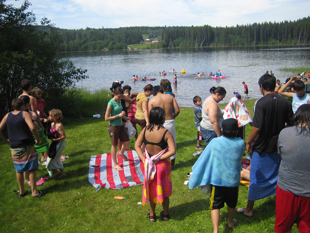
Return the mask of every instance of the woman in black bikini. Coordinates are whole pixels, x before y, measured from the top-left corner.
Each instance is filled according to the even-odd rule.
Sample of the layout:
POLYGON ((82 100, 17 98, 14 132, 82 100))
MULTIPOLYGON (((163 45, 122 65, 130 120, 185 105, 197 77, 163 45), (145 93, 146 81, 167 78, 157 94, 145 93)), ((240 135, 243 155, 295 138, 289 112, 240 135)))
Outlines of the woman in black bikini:
POLYGON ((140 158, 144 163, 145 172, 144 173, 144 182, 142 200, 143 206, 147 201, 149 204, 150 212, 147 216, 150 222, 156 222, 156 217, 155 210, 156 204, 162 204, 164 211, 160 212, 161 219, 167 222, 170 218, 169 213, 169 197, 172 192, 171 169, 170 157, 175 154, 176 149, 173 137, 171 133, 162 126, 165 121, 165 113, 163 109, 159 107, 155 107, 151 109, 149 118, 150 124, 142 130, 135 144, 135 148, 140 158), (140 145, 145 144, 145 157, 140 145))

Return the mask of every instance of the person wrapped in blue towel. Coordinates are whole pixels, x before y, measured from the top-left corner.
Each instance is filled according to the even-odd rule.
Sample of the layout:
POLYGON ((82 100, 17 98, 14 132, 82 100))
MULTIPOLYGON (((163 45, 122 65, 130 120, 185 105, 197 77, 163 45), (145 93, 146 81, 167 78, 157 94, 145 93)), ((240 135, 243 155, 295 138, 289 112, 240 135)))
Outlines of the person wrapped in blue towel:
POLYGON ((222 121, 223 132, 223 136, 214 139, 209 143, 192 168, 192 174, 189 181, 189 188, 191 189, 202 186, 211 185, 210 204, 211 214, 214 232, 218 232, 219 219, 220 215, 220 209, 224 207, 224 203, 227 203, 228 213, 228 227, 232 228, 236 225, 236 221, 234 218, 235 209, 238 199, 238 189, 240 181, 240 166, 242 157, 245 147, 244 141, 236 136, 238 132, 238 123, 236 119, 230 118, 222 121))

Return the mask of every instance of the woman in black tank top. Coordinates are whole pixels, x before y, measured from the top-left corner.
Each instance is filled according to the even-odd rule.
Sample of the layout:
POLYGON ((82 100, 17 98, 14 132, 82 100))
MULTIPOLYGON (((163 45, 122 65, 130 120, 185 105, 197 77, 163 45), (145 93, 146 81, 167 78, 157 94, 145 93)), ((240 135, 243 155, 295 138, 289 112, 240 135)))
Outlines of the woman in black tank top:
POLYGON ((176 149, 173 137, 171 133, 162 126, 165 120, 165 113, 163 109, 159 107, 154 107, 150 112, 149 121, 150 119, 150 124, 142 130, 135 144, 135 148, 139 157, 144 163, 145 167, 154 169, 150 179, 147 171, 144 175, 144 181, 142 203, 144 206, 148 201, 150 209, 150 213, 147 216, 150 222, 155 222, 156 220, 155 208, 156 204, 162 204, 164 210, 159 214, 164 221, 170 220, 169 211, 169 197, 172 193, 171 170, 171 165, 169 157, 175 154, 176 149), (141 147, 145 143, 145 148, 144 155, 141 147))

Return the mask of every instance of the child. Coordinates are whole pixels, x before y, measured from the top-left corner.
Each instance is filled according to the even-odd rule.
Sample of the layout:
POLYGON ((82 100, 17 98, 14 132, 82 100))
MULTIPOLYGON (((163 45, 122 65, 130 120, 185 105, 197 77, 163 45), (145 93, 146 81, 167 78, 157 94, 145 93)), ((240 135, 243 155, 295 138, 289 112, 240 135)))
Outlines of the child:
POLYGON ((37 111, 38 115, 43 126, 46 126, 47 118, 46 113, 45 115, 44 108, 46 107, 46 103, 45 102, 42 98, 42 92, 38 87, 34 87, 31 91, 31 95, 35 98, 35 104, 37 111))
POLYGON ((310 104, 310 96, 306 93, 305 92, 305 86, 304 82, 300 80, 295 80, 298 78, 295 76, 290 79, 279 89, 278 93, 284 96, 285 97, 292 97, 293 99, 292 103, 292 107, 294 114, 295 114, 299 106, 303 105, 304 104, 310 104), (290 91, 286 92, 285 91, 286 88, 292 85, 293 89, 293 92, 290 91))
POLYGON ((61 175, 58 177, 61 178, 66 176, 63 165, 61 161, 61 157, 62 153, 65 148, 65 141, 66 135, 62 123, 60 122, 63 118, 62 111, 58 109, 52 109, 49 113, 49 120, 52 122, 50 132, 54 134, 58 134, 56 138, 50 138, 52 142, 49 152, 49 157, 47 158, 47 162, 46 167, 50 177, 52 178, 56 176, 60 172, 57 170, 61 170, 61 175), (51 156, 52 151, 50 151, 55 149, 56 153, 54 158, 50 158, 51 156), (53 148, 52 144, 54 144, 57 143, 55 146, 57 148, 53 148))
MULTIPOLYGON (((37 123, 36 121, 37 115, 33 113, 34 112, 28 110, 30 106, 30 100, 29 96, 25 95, 19 97, 22 99, 25 104, 23 110, 29 112, 31 117, 34 122, 34 124, 38 131, 40 139, 40 143, 37 145, 35 145, 35 150, 36 148, 37 153, 41 153, 41 162, 45 162, 47 158, 49 148, 49 144, 45 135, 42 129, 37 123)), ((28 177, 26 176, 25 176, 26 178, 28 177)))
MULTIPOLYGON (((126 101, 125 103, 127 110, 127 115, 134 128, 137 130, 136 127, 136 122, 137 124, 135 117, 136 112, 137 108, 136 104, 136 100, 134 99, 135 100, 131 103, 126 101)), ((129 85, 125 85, 123 88, 124 96, 128 97, 130 98, 135 97, 140 93, 131 93, 131 87, 129 85)), ((137 140, 138 135, 136 133, 135 137, 137 140)))
POLYGON ((248 99, 249 98, 248 95, 248 88, 247 84, 243 81, 242 83, 244 86, 244 100, 248 99))
POLYGON ((195 96, 193 99, 194 105, 194 109, 193 107, 195 119, 195 126, 196 126, 198 131, 197 136, 197 140, 196 149, 198 150, 202 150, 203 148, 200 143, 201 143, 202 137, 202 135, 200 129, 200 123, 202 119, 202 106, 201 108, 202 101, 200 96, 195 96))
MULTIPOLYGON (((26 79, 23 79, 21 82, 21 86, 23 91, 21 95, 20 96, 26 95, 30 97, 30 103, 31 109, 29 109, 37 115, 37 109, 36 109, 34 97, 29 95, 31 92, 32 88, 30 80, 26 79)), ((36 120, 37 122, 43 130, 44 132, 44 128, 39 118, 38 116, 36 120)))
POLYGON ((218 228, 220 215, 220 209, 224 207, 224 203, 227 203, 228 213, 228 227, 233 228, 236 224, 236 220, 233 219, 238 198, 238 189, 240 181, 240 168, 242 156, 245 147, 244 142, 241 138, 237 138, 236 136, 238 132, 238 123, 236 119, 230 118, 222 121, 223 132, 223 136, 213 139, 208 145, 195 164, 192 169, 193 173, 190 177, 189 184, 190 189, 200 186, 211 185, 210 205, 213 228, 214 232, 218 232, 218 228))
POLYGON ((13 111, 5 115, 0 124, 0 138, 5 142, 11 147, 11 154, 12 158, 15 168, 16 172, 16 176, 19 188, 19 191, 15 191, 19 197, 23 197, 28 194, 28 190, 25 190, 23 173, 28 171, 31 184, 32 197, 42 197, 47 193, 44 191, 38 191, 36 185, 36 171, 38 167, 38 158, 34 146, 35 143, 39 143, 40 141, 39 135, 31 119, 30 115, 26 112, 22 110, 24 103, 20 98, 17 98, 12 101, 12 105, 13 111), (7 126, 8 135, 9 139, 7 139, 3 133, 5 126, 7 126), (33 135, 35 136, 36 141, 34 140, 33 135))
POLYGON ((123 170, 119 164, 118 163, 116 158, 116 154, 120 156, 124 160, 128 160, 128 159, 124 154, 125 150, 127 149, 130 144, 129 139, 122 121, 122 118, 125 117, 125 111, 123 111, 123 109, 120 99, 121 101, 121 96, 123 95, 123 91, 120 87, 114 88, 116 89, 110 88, 113 92, 113 97, 108 103, 105 115, 105 121, 109 121, 109 125, 108 129, 112 144, 111 149, 111 154, 113 162, 113 169, 119 171, 123 170), (119 138, 122 143, 122 146, 118 152, 116 153, 119 138))

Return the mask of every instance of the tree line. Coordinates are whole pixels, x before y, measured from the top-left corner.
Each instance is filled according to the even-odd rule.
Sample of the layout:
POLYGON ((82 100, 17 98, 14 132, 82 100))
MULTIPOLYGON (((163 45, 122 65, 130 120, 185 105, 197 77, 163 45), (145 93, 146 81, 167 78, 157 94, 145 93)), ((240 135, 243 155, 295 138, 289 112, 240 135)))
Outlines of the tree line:
POLYGON ((249 25, 237 25, 233 27, 212 27, 207 25, 198 27, 165 27, 162 33, 163 47, 199 47, 210 46, 214 47, 225 46, 300 46, 309 44, 310 34, 310 16, 296 21, 286 21, 279 23, 266 22, 264 23, 256 23, 249 25))
POLYGON ((74 30, 58 29, 61 39, 59 47, 59 52, 82 51, 100 51, 106 49, 110 50, 117 49, 126 49, 128 44, 136 44, 143 41, 143 35, 147 35, 150 38, 158 37, 162 40, 160 45, 164 48, 182 47, 180 48, 206 47, 256 46, 300 46, 309 44, 310 30, 310 16, 296 21, 272 22, 257 23, 246 25, 238 25, 231 27, 212 27, 208 25, 187 27, 183 26, 169 27, 163 26, 149 27, 145 26, 137 27, 122 27, 115 29, 105 29, 107 28, 95 29, 90 28, 74 30))

